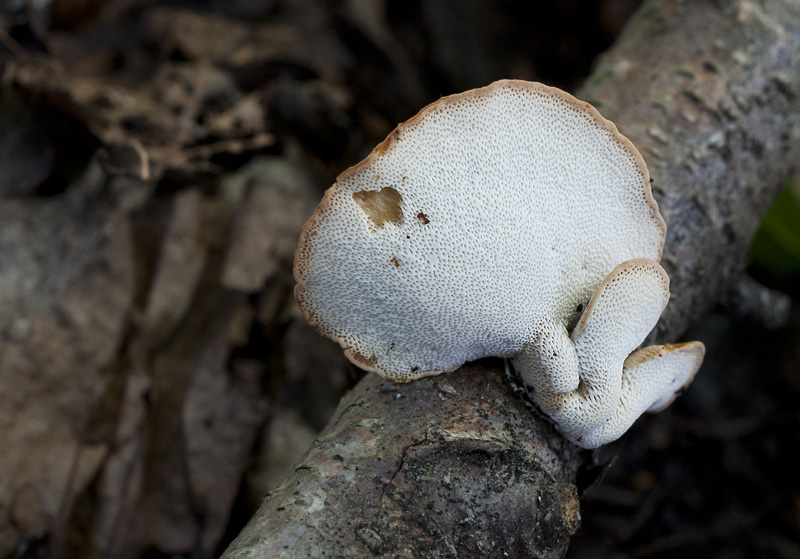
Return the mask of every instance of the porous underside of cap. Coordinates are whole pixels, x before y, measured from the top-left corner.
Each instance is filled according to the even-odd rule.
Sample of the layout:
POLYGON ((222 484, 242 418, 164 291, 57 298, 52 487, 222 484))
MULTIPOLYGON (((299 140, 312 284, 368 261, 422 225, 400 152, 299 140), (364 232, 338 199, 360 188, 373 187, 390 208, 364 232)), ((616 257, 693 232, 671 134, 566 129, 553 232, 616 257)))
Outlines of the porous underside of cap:
POLYGON ((617 439, 624 434, 636 419, 645 411, 658 412, 667 407, 693 379, 702 364, 705 352, 705 346, 699 342, 690 342, 646 347, 635 352, 624 362, 620 402, 612 415, 605 420, 600 428, 584 433, 580 440, 570 439, 584 448, 596 448, 617 439))
POLYGON ((516 354, 542 320, 574 321, 600 283, 618 263, 634 258, 659 259, 666 229, 650 190, 648 170, 635 147, 592 107, 562 91, 536 83, 510 80, 438 100, 396 130, 363 161, 340 175, 302 231, 295 256, 296 299, 305 317, 324 335, 338 341, 349 358, 360 367, 400 381, 452 370, 465 362, 487 356, 507 357, 516 354))

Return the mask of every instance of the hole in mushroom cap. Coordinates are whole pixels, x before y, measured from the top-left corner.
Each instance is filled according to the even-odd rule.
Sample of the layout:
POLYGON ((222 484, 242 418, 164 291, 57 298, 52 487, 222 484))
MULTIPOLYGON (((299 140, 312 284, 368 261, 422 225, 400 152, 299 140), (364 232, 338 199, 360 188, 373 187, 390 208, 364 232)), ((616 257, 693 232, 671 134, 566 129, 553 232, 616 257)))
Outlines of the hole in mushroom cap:
POLYGON ((378 191, 361 191, 353 193, 353 198, 358 204, 372 222, 379 228, 383 227, 386 222, 394 223, 396 225, 400 225, 402 221, 403 215, 401 207, 402 197, 396 189, 390 187, 386 187, 378 191))
POLYGON ((423 212, 419 212, 416 217, 423 225, 426 225, 430 223, 430 220, 428 216, 424 213, 423 212))

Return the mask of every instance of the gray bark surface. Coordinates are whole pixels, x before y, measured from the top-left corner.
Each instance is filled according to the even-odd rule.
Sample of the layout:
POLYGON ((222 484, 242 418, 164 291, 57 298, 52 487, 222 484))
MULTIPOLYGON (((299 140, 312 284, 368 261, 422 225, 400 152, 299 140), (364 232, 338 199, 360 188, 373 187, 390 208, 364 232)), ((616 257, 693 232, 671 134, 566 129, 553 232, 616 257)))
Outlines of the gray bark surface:
POLYGON ((465 366, 458 374, 399 385, 370 374, 343 400, 331 422, 290 477, 266 497, 258 513, 227 552, 226 557, 410 557, 467 556, 484 557, 556 557, 562 554, 579 521, 579 502, 573 481, 578 463, 577 449, 559 437, 547 423, 532 423, 523 404, 505 389, 503 376, 482 363, 465 366))
MULTIPOLYGON (((341 404, 329 425, 282 485, 266 496, 258 512, 223 557, 561 557, 579 523, 576 474, 585 457, 513 396, 497 362, 471 364, 452 374, 398 386, 369 374, 341 404)), ((773 197, 796 166, 800 144, 800 2, 769 0, 762 2, 646 2, 578 94, 615 123, 643 153, 654 181, 653 190, 669 228, 662 262, 672 278, 672 301, 648 342, 674 341, 711 307, 728 300, 774 324, 782 299, 768 296, 742 277, 750 242, 773 197)))

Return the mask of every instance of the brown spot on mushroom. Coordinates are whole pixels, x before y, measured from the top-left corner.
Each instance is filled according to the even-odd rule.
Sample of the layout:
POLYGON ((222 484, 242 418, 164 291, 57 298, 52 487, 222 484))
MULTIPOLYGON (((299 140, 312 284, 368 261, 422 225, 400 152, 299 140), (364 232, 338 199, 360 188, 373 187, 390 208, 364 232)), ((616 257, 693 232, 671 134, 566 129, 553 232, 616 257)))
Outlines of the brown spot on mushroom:
POLYGON ((371 370, 377 363, 377 359, 374 355, 367 357, 357 351, 353 350, 350 350, 346 352, 347 357, 357 366, 367 370, 371 370))
POLYGON ((390 260, 395 266, 399 268, 400 264, 399 261, 396 256, 393 256, 390 260))
POLYGON ((400 139, 401 133, 401 129, 403 125, 401 124, 386 138, 379 144, 374 148, 373 153, 377 155, 383 154, 387 153, 394 144, 400 139))
POLYGON ((371 221, 379 228, 383 227, 387 221, 396 225, 400 225, 402 221, 403 215, 401 207, 402 197, 396 189, 390 187, 386 187, 378 191, 361 191, 353 193, 353 198, 371 221))
POLYGON ((416 216, 423 225, 426 225, 430 223, 430 220, 426 214, 422 212, 419 212, 416 216))

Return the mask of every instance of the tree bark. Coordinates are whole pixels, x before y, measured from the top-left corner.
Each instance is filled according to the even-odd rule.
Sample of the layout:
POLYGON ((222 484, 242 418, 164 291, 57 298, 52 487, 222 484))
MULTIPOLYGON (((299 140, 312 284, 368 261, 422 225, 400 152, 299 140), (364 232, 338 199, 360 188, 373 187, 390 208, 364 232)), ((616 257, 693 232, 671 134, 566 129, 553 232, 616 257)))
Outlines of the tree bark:
MULTIPOLYGON (((494 361, 467 365, 455 373, 400 386, 369 375, 343 400, 331 422, 287 479, 267 496, 253 519, 226 551, 223 557, 561 557, 579 523, 576 475, 586 455, 560 438, 551 426, 520 403, 503 380, 502 365, 494 361)), ((670 305, 647 342, 674 341, 713 306, 729 300, 772 323, 779 321, 782 305, 757 305, 753 301, 776 301, 742 278, 749 244, 774 195, 796 166, 800 149, 800 3, 788 0, 696 2, 653 0, 645 3, 577 95, 597 106, 643 153, 653 178, 653 190, 669 228, 662 262, 672 278, 670 305)))

